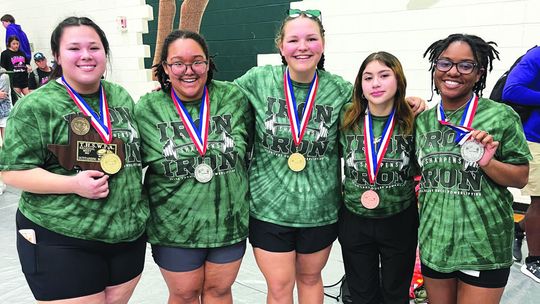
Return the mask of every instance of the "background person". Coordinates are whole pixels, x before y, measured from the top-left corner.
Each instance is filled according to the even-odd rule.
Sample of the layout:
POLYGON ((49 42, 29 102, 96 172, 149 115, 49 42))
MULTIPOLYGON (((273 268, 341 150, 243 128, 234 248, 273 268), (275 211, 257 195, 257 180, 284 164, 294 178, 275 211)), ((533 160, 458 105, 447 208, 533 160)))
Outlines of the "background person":
POLYGON ((11 84, 14 92, 12 92, 12 99, 13 105, 19 99, 14 97, 18 95, 24 96, 28 94, 28 72, 31 71, 30 62, 25 58, 25 54, 20 49, 20 44, 18 38, 15 36, 10 36, 8 39, 7 49, 2 52, 0 56, 0 66, 4 68, 8 71, 13 72, 10 76, 11 84))
POLYGON ((40 52, 36 52, 33 57, 37 68, 30 73, 28 77, 28 87, 30 92, 40 87, 46 83, 49 79, 52 69, 48 64, 46 57, 40 52))
POLYGON ((22 269, 33 295, 38 302, 60 300, 64 303, 127 303, 143 271, 146 243, 143 235, 148 214, 147 202, 142 193, 138 128, 133 116, 134 103, 127 91, 119 86, 101 79, 106 69, 109 44, 103 31, 87 17, 68 17, 56 27, 51 36, 51 51, 58 65, 52 75, 53 79, 38 91, 21 99, 11 113, 6 130, 8 140, 0 151, 0 167, 5 183, 23 190, 16 215, 17 237, 17 248, 22 269), (105 141, 112 136, 124 142, 126 154, 125 165, 113 178, 97 170, 86 170, 76 173, 60 166, 59 161, 47 148, 47 144, 68 144, 70 125, 65 116, 79 112, 92 112, 93 122, 108 126, 99 134, 105 141), (96 119, 95 111, 101 113, 96 119))
MULTIPOLYGON (((523 237, 523 230, 526 233, 527 245, 529 252, 524 264, 521 268, 522 272, 540 284, 540 47, 535 47, 524 55, 521 60, 509 74, 503 92, 503 100, 508 100, 518 104, 526 106, 530 113, 529 118, 522 124, 529 148, 533 156, 530 166, 528 183, 522 190, 523 194, 531 196, 531 203, 528 208, 524 218, 516 227, 516 231, 521 232, 521 240, 523 237)), ((521 242, 519 242, 519 248, 515 248, 521 256, 521 242)))
POLYGON ((3 25, 6 30, 6 45, 8 44, 8 40, 10 36, 16 36, 20 42, 20 47, 21 51, 25 54, 25 57, 28 62, 31 60, 31 50, 29 41, 26 35, 21 26, 15 23, 15 18, 9 14, 4 14, 0 19, 3 25))
POLYGON ((423 275, 430 303, 464 303, 468 302, 499 303, 508 279, 512 263, 513 215, 512 205, 513 198, 507 187, 521 188, 527 183, 529 152, 520 124, 518 115, 507 106, 481 97, 485 85, 487 72, 492 69, 492 61, 499 56, 492 42, 486 42, 476 35, 453 34, 431 44, 425 52, 429 59, 435 91, 441 96, 441 102, 435 107, 418 115, 415 127, 416 154, 422 173, 421 185, 419 193, 420 213, 419 241, 423 275))

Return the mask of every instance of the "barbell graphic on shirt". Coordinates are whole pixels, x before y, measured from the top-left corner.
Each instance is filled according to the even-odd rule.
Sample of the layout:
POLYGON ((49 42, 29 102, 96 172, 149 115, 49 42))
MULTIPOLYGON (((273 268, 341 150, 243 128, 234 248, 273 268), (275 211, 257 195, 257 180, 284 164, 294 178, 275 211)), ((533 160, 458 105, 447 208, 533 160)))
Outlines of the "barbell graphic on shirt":
MULTIPOLYGON (((194 144, 191 142, 180 145, 175 145, 172 139, 168 139, 163 149, 163 155, 166 157, 173 157, 177 159, 176 155, 176 151, 180 150, 186 152, 191 151, 195 149, 194 144)), ((234 147, 234 141, 230 135, 225 132, 221 132, 221 140, 209 140, 208 143, 209 146, 214 145, 220 145, 220 151, 223 153, 231 152, 234 147)))
MULTIPOLYGON (((265 120, 265 129, 273 134, 277 133, 276 132, 277 128, 284 127, 288 128, 290 130, 290 123, 279 123, 276 118, 276 114, 273 114, 271 117, 265 120)), ((311 132, 316 135, 315 137, 315 141, 326 140, 328 136, 328 129, 322 120, 318 128, 307 126, 307 132, 311 132)))

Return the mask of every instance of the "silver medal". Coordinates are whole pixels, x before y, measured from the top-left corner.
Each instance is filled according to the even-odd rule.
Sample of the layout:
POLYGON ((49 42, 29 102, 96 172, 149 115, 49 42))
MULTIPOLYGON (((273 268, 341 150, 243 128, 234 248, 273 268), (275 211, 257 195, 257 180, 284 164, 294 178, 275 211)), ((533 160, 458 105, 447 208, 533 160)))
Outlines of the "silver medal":
POLYGON ((461 149, 461 155, 464 160, 468 162, 474 163, 480 160, 482 157, 484 153, 484 146, 480 143, 476 141, 472 140, 469 140, 462 144, 461 149))
POLYGON ((213 177, 214 174, 212 168, 208 165, 204 163, 197 165, 194 172, 195 178, 198 182, 202 183, 206 183, 210 181, 213 177))

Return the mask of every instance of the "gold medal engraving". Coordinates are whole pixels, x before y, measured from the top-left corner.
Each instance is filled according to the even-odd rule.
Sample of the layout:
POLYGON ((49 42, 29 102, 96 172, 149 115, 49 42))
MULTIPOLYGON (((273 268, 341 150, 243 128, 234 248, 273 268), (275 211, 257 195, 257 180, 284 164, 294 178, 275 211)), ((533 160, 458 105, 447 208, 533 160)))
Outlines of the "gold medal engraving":
POLYGON ((70 125, 73 132, 74 133, 81 136, 85 135, 89 132, 90 128, 90 124, 86 118, 82 117, 79 116, 72 119, 70 125))
POLYGON ((122 162, 119 156, 113 153, 106 153, 104 154, 103 154, 100 160, 100 164, 103 171, 104 172, 108 174, 115 174, 119 172, 122 167, 122 162))
POLYGON ((306 160, 304 156, 302 154, 298 153, 294 153, 289 156, 288 160, 288 164, 289 168, 293 171, 298 172, 302 171, 306 166, 306 160))

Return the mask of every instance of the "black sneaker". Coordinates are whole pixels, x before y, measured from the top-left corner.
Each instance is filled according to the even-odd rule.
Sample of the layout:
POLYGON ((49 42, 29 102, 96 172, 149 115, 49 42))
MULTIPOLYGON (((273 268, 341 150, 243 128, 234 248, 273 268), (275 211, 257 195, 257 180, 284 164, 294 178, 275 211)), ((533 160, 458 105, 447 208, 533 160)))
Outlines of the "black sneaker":
POLYGON ((523 238, 515 238, 513 242, 513 257, 514 261, 521 262, 522 258, 522 253, 521 248, 522 246, 523 238))
POLYGON ((528 276, 538 283, 540 283, 540 260, 534 260, 536 261, 527 262, 527 260, 523 266, 522 264, 521 271, 521 272, 528 276))

